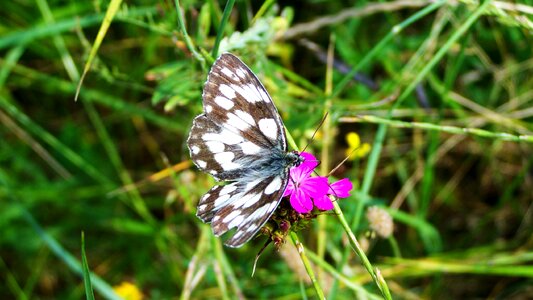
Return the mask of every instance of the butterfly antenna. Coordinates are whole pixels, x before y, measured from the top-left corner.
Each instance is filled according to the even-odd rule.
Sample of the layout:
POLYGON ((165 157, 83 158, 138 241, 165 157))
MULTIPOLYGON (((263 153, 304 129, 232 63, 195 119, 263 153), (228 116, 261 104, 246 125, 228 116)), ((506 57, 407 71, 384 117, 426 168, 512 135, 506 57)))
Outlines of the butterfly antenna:
POLYGON ((266 248, 271 242, 272 240, 269 238, 264 245, 257 254, 255 259, 254 262, 251 277, 253 277, 255 273, 256 267, 259 259, 261 255, 266 248))
MULTIPOLYGON (((341 166, 350 158, 355 151, 359 149, 359 147, 356 147, 334 168, 329 172, 327 176, 329 177, 332 174, 341 166)), ((332 190, 334 195, 337 200, 338 198, 334 189, 330 189, 332 190)), ((329 186, 329 181, 328 184, 329 186)))
POLYGON ((307 144, 301 152, 305 152, 305 151, 310 144, 314 139, 314 138, 318 131, 321 127, 325 121, 328 115, 328 112, 326 112, 324 116, 318 125, 313 134, 311 138, 308 142, 307 144))
MULTIPOLYGON (((332 174, 349 159, 354 152, 360 148, 358 147, 356 147, 334 168, 328 173, 326 177, 328 177, 332 174)), ((335 198, 336 199, 331 201, 335 201, 339 198, 335 191, 331 186, 328 181, 328 183, 327 183, 333 193, 333 195, 335 198)), ((321 176, 314 170, 313 169, 314 174, 318 176, 321 176)))
POLYGON ((355 151, 359 149, 360 146, 355 148, 338 164, 338 165, 329 172, 327 176, 330 176, 332 174, 341 166, 350 158, 355 151))

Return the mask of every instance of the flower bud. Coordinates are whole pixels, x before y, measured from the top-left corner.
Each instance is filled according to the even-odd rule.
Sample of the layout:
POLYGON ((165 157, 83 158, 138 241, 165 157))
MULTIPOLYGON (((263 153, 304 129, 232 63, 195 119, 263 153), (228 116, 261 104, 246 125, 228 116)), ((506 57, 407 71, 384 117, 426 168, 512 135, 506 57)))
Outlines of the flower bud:
POLYGON ((394 225, 393 220, 389 213, 383 209, 377 206, 373 206, 368 208, 366 215, 367 219, 368 219, 370 228, 375 231, 377 235, 383 238, 388 238, 392 234, 394 229, 394 225))

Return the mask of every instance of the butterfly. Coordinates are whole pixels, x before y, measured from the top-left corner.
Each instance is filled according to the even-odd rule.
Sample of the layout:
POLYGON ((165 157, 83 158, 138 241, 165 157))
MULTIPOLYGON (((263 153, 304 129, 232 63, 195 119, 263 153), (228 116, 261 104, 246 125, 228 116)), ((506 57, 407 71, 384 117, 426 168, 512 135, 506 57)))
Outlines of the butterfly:
POLYGON ((194 119, 187 142, 192 160, 199 169, 212 175, 215 179, 227 183, 213 186, 199 201, 196 214, 203 222, 210 223, 214 234, 218 237, 236 227, 234 234, 224 244, 231 247, 240 247, 254 236, 271 216, 279 204, 289 181, 289 169, 300 164, 305 160, 296 151, 288 152, 283 122, 269 94, 254 73, 239 58, 229 53, 224 53, 213 63, 203 90, 203 112, 194 119))

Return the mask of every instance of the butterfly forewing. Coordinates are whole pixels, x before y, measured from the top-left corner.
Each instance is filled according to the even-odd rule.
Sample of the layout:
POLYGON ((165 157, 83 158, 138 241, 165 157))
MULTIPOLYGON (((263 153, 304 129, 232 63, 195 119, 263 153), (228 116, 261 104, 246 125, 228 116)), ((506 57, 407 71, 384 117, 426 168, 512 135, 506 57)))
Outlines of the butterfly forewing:
POLYGON ((235 131, 241 132, 247 139, 267 148, 274 146, 279 147, 286 152, 286 144, 282 121, 271 98, 257 77, 241 60, 226 52, 216 61, 211 70, 204 88, 203 96, 204 110, 209 117, 223 122, 235 131))
POLYGON ((214 234, 218 236, 236 227, 236 233, 225 244, 237 248, 253 237, 271 215, 279 203, 288 181, 288 170, 295 163, 294 154, 287 154, 285 134, 282 121, 272 100, 259 80, 245 64, 232 54, 226 53, 218 58, 212 67, 204 87, 203 98, 204 113, 194 119, 188 141, 188 145, 193 162, 202 170, 209 173, 218 180, 230 181, 230 184, 215 186, 200 199, 197 215, 205 222, 211 222, 214 234))

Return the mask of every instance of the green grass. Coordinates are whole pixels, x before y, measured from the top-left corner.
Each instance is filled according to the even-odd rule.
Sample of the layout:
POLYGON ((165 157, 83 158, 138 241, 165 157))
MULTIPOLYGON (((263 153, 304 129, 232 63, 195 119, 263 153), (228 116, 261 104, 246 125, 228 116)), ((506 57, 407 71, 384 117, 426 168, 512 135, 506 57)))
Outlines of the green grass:
POLYGON ((40 0, 5 2, 0 21, 0 231, 0 297, 8 299, 78 299, 86 297, 113 299, 124 293, 124 283, 131 283, 148 299, 320 298, 469 299, 525 297, 533 292, 532 210, 533 196, 533 5, 525 1, 514 4, 498 1, 462 1, 458 3, 413 1, 370 2, 312 1, 302 3, 267 1, 260 5, 252 1, 174 1, 137 3, 116 1, 69 2, 40 0), (237 250, 225 247, 195 215, 197 201, 215 181, 192 166, 185 142, 193 117, 200 113, 202 85, 217 54, 227 51, 235 53, 257 73, 274 99, 286 125, 293 146, 302 150, 326 111, 329 116, 308 149, 321 159, 320 172, 324 176, 345 158, 346 134, 355 132, 372 147, 369 155, 345 163, 332 175, 351 180, 355 188, 350 197, 335 202, 335 210, 315 218, 307 229, 289 235, 281 252, 269 245, 260 256, 252 278, 254 262, 267 237, 260 236, 237 250), (381 206, 394 220, 393 236, 384 238, 373 232, 366 213, 369 206, 381 206), (376 84, 374 88, 353 79, 361 74, 376 84))

